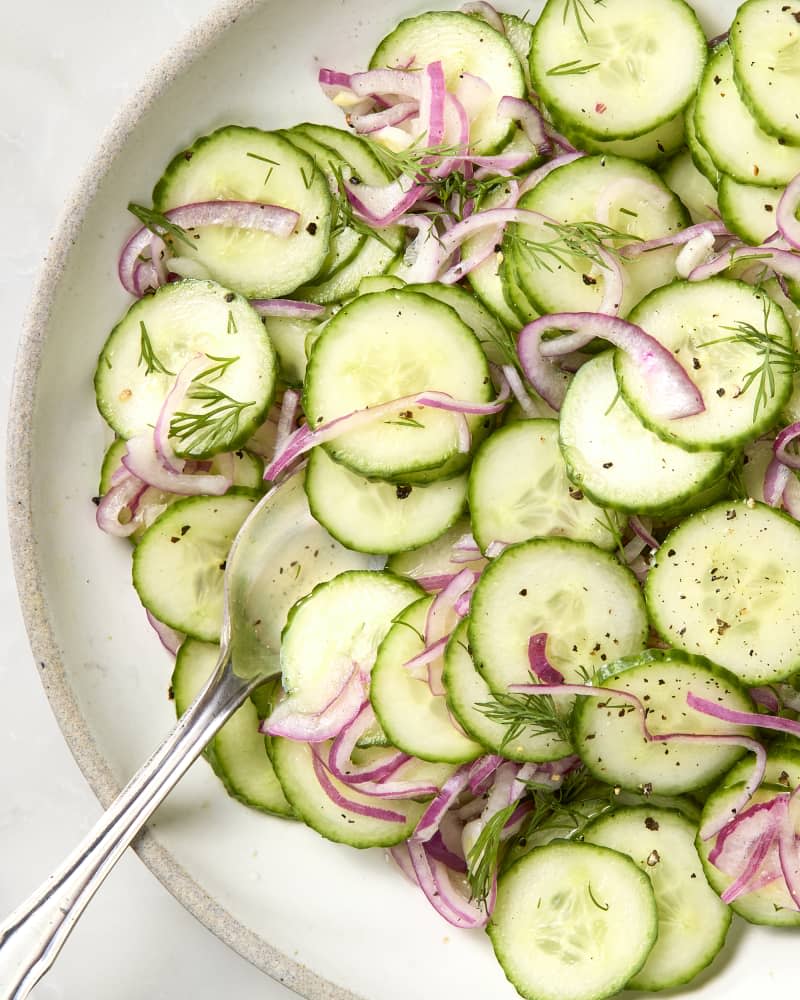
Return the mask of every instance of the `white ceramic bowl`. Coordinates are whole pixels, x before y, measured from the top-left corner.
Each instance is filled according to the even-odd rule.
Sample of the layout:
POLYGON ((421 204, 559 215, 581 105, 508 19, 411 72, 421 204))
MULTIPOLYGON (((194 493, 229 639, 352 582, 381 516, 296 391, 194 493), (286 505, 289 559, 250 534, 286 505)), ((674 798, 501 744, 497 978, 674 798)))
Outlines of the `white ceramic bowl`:
MULTIPOLYGON (((199 27, 153 72, 136 98, 124 109, 87 171, 55 239, 39 285, 18 361, 11 420, 9 493, 15 565, 27 626, 43 683, 72 752, 99 798, 106 805, 173 724, 174 711, 166 696, 171 664, 147 625, 130 581, 130 549, 96 530, 92 501, 106 437, 94 404, 92 377, 97 352, 128 301, 116 278, 116 255, 132 223, 124 208, 129 200, 145 201, 165 162, 194 137, 230 121, 273 129, 306 119, 339 123, 315 84, 320 64, 352 70, 364 65, 377 41, 400 18, 424 9, 413 0, 327 0, 232 0, 199 27)), ((450 929, 378 851, 360 852, 326 842, 304 827, 259 815, 231 801, 202 762, 194 768, 153 820, 136 850, 175 896, 218 936, 265 971, 308 998, 336 1000, 357 995, 375 1000, 406 1000, 407 996, 491 1000, 516 997, 495 961, 485 935, 450 929)), ((767 981, 776 991, 794 986, 792 934, 737 926, 713 971, 685 991, 696 997, 742 1000, 767 981)), ((730 0, 695 2, 710 36, 725 28, 737 4, 730 0)))

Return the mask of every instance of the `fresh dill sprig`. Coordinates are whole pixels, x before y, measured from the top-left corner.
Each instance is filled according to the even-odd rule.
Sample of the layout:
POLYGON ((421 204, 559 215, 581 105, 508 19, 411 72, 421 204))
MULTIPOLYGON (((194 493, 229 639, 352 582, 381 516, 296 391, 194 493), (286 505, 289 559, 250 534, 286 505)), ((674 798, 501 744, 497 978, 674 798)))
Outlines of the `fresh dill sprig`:
POLYGON ((232 310, 228 310, 227 334, 238 333, 238 327, 235 320, 232 310))
POLYGON ((142 224, 146 228, 155 235, 162 237, 168 236, 177 242, 181 242, 195 250, 198 248, 185 229, 173 223, 163 214, 132 202, 128 204, 128 209, 142 224))
POLYGON ((619 524, 608 510, 604 509, 602 518, 595 518, 594 521, 611 535, 618 554, 623 564, 627 563, 624 551, 624 544, 619 524))
POLYGON ((700 344, 699 349, 723 343, 741 344, 750 347, 759 359, 755 367, 745 374, 743 383, 737 395, 743 395, 756 383, 756 391, 754 401, 753 420, 757 418, 760 409, 767 406, 768 402, 776 395, 776 374, 793 375, 800 372, 800 354, 796 350, 782 342, 778 336, 769 332, 769 321, 772 304, 768 296, 764 294, 762 299, 763 319, 763 329, 759 329, 751 323, 740 321, 731 326, 723 326, 731 335, 700 344))
MULTIPOLYGON (((586 17, 590 22, 594 23, 594 18, 583 0, 565 0, 563 14, 563 24, 566 25, 571 13, 574 18, 579 31, 584 41, 588 43, 589 39, 584 24, 583 18, 586 17)), ((595 0, 595 5, 597 5, 597 0, 595 0)))
POLYGON ((263 183, 265 187, 270 179, 276 166, 280 166, 279 162, 271 159, 262 155, 247 151, 246 156, 265 163, 269 165, 269 168, 267 172, 263 183))
POLYGON ((601 64, 598 62, 587 64, 582 64, 579 59, 574 59, 550 68, 546 71, 546 75, 554 76, 584 75, 596 68, 601 64))
POLYGON ((548 695, 540 695, 528 693, 493 693, 490 701, 477 704, 477 709, 490 720, 504 727, 505 731, 500 750, 512 743, 525 733, 531 736, 550 735, 569 743, 571 731, 569 718, 560 713, 553 698, 548 695))
POLYGON ((155 373, 173 376, 176 374, 169 370, 157 356, 154 350, 147 330, 144 321, 140 321, 140 353, 137 366, 145 365, 145 376, 155 373))
POLYGON ((494 877, 498 867, 501 850, 503 846, 501 839, 506 824, 517 807, 517 803, 512 803, 493 815, 486 824, 468 854, 467 861, 467 878, 470 888, 471 898, 481 904, 485 903, 491 891, 494 877))
POLYGON ((336 186, 336 191, 333 197, 331 234, 332 238, 348 227, 363 237, 376 239, 393 252, 396 250, 379 229, 375 229, 362 220, 355 212, 347 196, 347 188, 341 166, 331 163, 330 167, 336 186))
POLYGON ((534 265, 552 272, 554 263, 575 271, 575 267, 570 257, 582 258, 601 268, 608 268, 599 250, 619 258, 619 246, 639 241, 640 238, 594 221, 578 221, 570 223, 545 222, 544 226, 554 234, 551 240, 540 241, 524 236, 518 231, 506 233, 506 237, 521 249, 534 265))
POLYGON ((242 413, 247 408, 255 405, 255 401, 239 402, 213 385, 201 382, 193 382, 186 395, 188 399, 196 400, 201 403, 201 409, 196 412, 179 411, 174 414, 170 426, 170 436, 180 440, 183 452, 201 454, 222 450, 237 433, 242 413))
POLYGON ((220 357, 207 354, 208 359, 214 362, 213 365, 199 373, 193 381, 198 382, 204 379, 211 382, 217 381, 227 370, 231 365, 240 360, 239 356, 229 357, 220 357))

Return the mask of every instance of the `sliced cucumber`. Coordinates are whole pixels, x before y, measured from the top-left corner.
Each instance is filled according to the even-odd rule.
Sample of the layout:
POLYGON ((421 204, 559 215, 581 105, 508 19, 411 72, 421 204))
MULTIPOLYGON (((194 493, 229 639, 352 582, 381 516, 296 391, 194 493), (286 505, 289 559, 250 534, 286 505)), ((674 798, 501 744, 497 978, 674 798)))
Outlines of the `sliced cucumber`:
POLYGON ((261 530, 249 540, 250 550, 231 582, 230 600, 238 622, 248 623, 250 627, 236 629, 233 638, 233 654, 237 663, 255 662, 264 667, 278 670, 281 636, 289 611, 298 600, 308 594, 319 584, 349 570, 374 570, 382 568, 384 560, 346 549, 331 537, 310 513, 304 489, 304 474, 302 470, 279 485, 261 503, 269 509, 269 530, 261 530))
POLYGON ((144 606, 159 620, 190 637, 209 642, 219 642, 223 613, 223 581, 226 562, 231 545, 240 527, 255 505, 257 496, 230 493, 220 497, 192 497, 181 500, 168 507, 145 532, 133 553, 133 584, 144 606))
POLYGON ((473 559, 455 562, 453 556, 458 554, 454 551, 454 545, 466 535, 470 533, 471 527, 468 518, 461 519, 435 540, 417 549, 392 555, 388 561, 387 568, 393 572, 413 579, 454 574, 466 567, 480 573, 486 564, 486 560, 478 555, 473 559))
POLYGON ((625 808, 594 820, 584 831, 585 842, 612 849, 630 857, 649 878, 654 891, 658 917, 658 938, 643 967, 627 984, 628 989, 655 991, 686 983, 712 962, 723 946, 731 920, 731 912, 708 885, 694 843, 697 826, 677 811, 648 807, 625 808))
MULTIPOLYGON (((283 793, 266 751, 264 737, 258 733, 259 720, 256 705, 248 699, 219 731, 205 752, 210 764, 230 795, 250 807, 283 816, 293 816, 293 811, 283 793)), ((181 645, 176 661, 172 679, 176 711, 179 717, 184 713, 209 676, 217 661, 220 649, 215 645, 188 639, 181 645)), ((263 687, 277 684, 277 680, 263 687)))
POLYGON ((648 384, 627 355, 617 351, 614 365, 624 399, 641 421, 662 439, 673 442, 688 450, 722 450, 746 443, 774 425, 791 392, 792 380, 790 371, 772 365, 770 383, 756 403, 761 383, 758 378, 748 379, 748 373, 760 367, 761 357, 758 346, 735 334, 748 325, 787 347, 791 346, 791 332, 783 312, 762 289, 731 279, 719 277, 696 283, 677 281, 650 294, 630 315, 629 321, 640 326, 676 356, 701 392, 705 406, 703 412, 677 420, 667 420, 653 413, 654 403, 648 384))
MULTIPOLYGON (((438 11, 427 13, 402 21, 378 46, 370 61, 370 68, 395 67, 418 69, 440 59, 443 65, 446 87, 454 89, 460 75, 467 72, 486 81, 498 101, 502 96, 524 97, 525 81, 517 56, 506 38, 483 21, 458 12, 438 11)), ((475 152, 486 154, 500 149, 514 129, 511 120, 496 115, 496 104, 493 99, 470 123, 470 143, 475 152)))
MULTIPOLYGON (((450 394, 453 398, 487 402, 492 391, 487 362, 476 337, 451 308, 424 295, 403 289, 363 296, 349 303, 327 324, 313 348, 307 370, 304 397, 304 409, 312 426, 378 403, 433 389, 450 394)), ((450 458, 458 462, 452 474, 464 467, 469 457, 460 453, 455 415, 431 408, 399 406, 396 417, 387 417, 373 425, 343 434, 325 446, 331 456, 366 477, 394 478, 419 471, 441 468, 450 458)), ((480 418, 468 418, 473 428, 480 423, 480 418)))
POLYGON ((624 520, 612 516, 611 529, 605 519, 605 513, 570 484, 558 443, 559 426, 556 420, 533 419, 511 423, 495 433, 478 448, 470 473, 469 498, 473 534, 483 551, 493 541, 516 543, 538 536, 566 537, 590 542, 604 549, 614 549, 616 536, 624 526, 624 520))
POLYGON ((506 37, 514 50, 520 62, 523 72, 527 89, 532 90, 529 69, 529 62, 533 33, 533 24, 528 21, 525 16, 519 17, 513 14, 502 12, 501 17, 506 37))
MULTIPOLYGON (((610 694, 607 699, 580 698, 573 715, 573 742, 584 763, 593 775, 606 783, 637 791, 647 788, 661 795, 683 794, 702 788, 723 775, 744 752, 743 748, 723 743, 716 747, 687 741, 649 742, 644 737, 642 716, 636 707, 610 694)), ((644 705, 647 729, 653 734, 684 733, 703 735, 752 734, 752 730, 729 724, 691 709, 685 702, 689 692, 734 710, 751 712, 754 707, 751 699, 734 677, 706 659, 679 652, 653 650, 617 661, 600 674, 600 686, 633 693, 644 705)))
POLYGON ((561 410, 559 430, 563 454, 570 477, 577 488, 597 503, 630 513, 657 514, 683 504, 728 473, 730 462, 724 452, 706 451, 690 452, 660 439, 643 425, 621 396, 614 368, 614 351, 607 351, 585 363, 572 379, 561 410))
POLYGON ((621 990, 643 966, 656 941, 658 926, 656 901, 650 880, 629 857, 607 848, 583 843, 557 842, 535 849, 518 861, 499 879, 496 904, 487 929, 497 958, 510 982, 527 1000, 601 1000, 621 990))
MULTIPOLYGON (((444 696, 433 694, 426 678, 419 680, 404 664, 424 650, 425 644, 421 637, 433 598, 426 597, 408 607, 396 620, 380 645, 370 681, 370 699, 380 724, 392 744, 407 753, 424 760, 457 764, 474 760, 485 752, 483 745, 460 732, 452 722, 444 696)), ((432 664, 434 670, 441 666, 432 664)))
POLYGON ((288 385, 294 387, 302 386, 307 365, 306 342, 309 335, 317 334, 322 322, 327 322, 327 316, 322 321, 280 317, 264 317, 264 324, 268 335, 276 351, 278 358, 281 380, 288 385))
POLYGON ((688 211, 693 223, 712 221, 718 217, 717 192, 706 176, 697 169, 689 150, 683 150, 671 159, 663 168, 661 172, 664 181, 678 196, 688 211))
POLYGON ((394 618, 405 608, 424 594, 418 586, 391 573, 371 571, 347 571, 318 586, 291 609, 283 634, 280 652, 283 686, 299 712, 318 712, 332 701, 356 667, 364 674, 370 673, 378 647, 391 627, 394 618))
POLYGON ((728 228, 747 243, 757 246, 766 241, 777 230, 776 213, 778 203, 783 192, 783 187, 768 187, 751 184, 743 184, 728 175, 721 175, 718 193, 720 213, 728 228))
MULTIPOLYGON (((800 785, 800 747, 790 744, 778 743, 768 748, 766 767, 763 783, 779 787, 786 791, 792 791, 800 785)), ((745 758, 736 764, 724 777, 719 787, 723 788, 741 784, 751 777, 753 769, 752 758, 745 758)))
MULTIPOLYGON (((620 233, 629 234, 632 242, 664 236, 684 228, 687 218, 684 208, 655 172, 640 163, 610 155, 582 157, 554 170, 520 199, 519 207, 538 212, 559 224, 595 223, 599 221, 620 233)), ((598 311, 603 294, 605 270, 587 257, 569 253, 559 239, 559 230, 551 224, 541 223, 508 226, 503 243, 503 254, 514 253, 519 284, 540 313, 566 311, 598 311), (542 250, 540 245, 550 243, 561 249, 557 258, 542 250)), ((675 249, 666 247, 621 265, 626 286, 620 313, 624 315, 648 292, 670 280, 674 274, 675 249)))
MULTIPOLYGON (((780 927, 800 927, 800 914, 789 893, 783 878, 778 878, 753 892, 740 896, 730 904, 731 909, 745 920, 753 924, 780 927)), ((731 813, 742 793, 743 784, 730 786, 725 785, 711 793, 704 807, 700 826, 708 819, 731 813)), ((696 845, 709 884, 720 895, 733 883, 734 877, 721 871, 708 858, 717 841, 717 837, 704 841, 698 835, 696 845)), ((786 794, 786 788, 763 783, 747 804, 747 808, 772 799, 777 795, 786 794)))
POLYGON ((644 8, 637 0, 618 0, 608 5, 565 4, 559 0, 548 0, 534 30, 530 59, 531 77, 535 90, 557 117, 597 139, 628 139, 643 135, 678 115, 693 97, 706 62, 707 41, 692 9, 682 0, 650 0, 644 8))
POLYGON ((688 149, 693 162, 700 173, 716 188, 719 182, 720 174, 714 161, 705 147, 700 140, 697 134, 696 117, 696 99, 688 107, 685 115, 686 121, 686 140, 688 149))
MULTIPOLYGON (((517 314, 509 305, 504 295, 503 284, 500 270, 503 259, 502 253, 498 251, 491 254, 479 265, 468 273, 467 279, 477 298, 511 331, 521 329, 522 323, 517 314)), ((468 241, 465 241, 463 253, 466 257, 469 251, 468 241)))
POLYGON ((300 217, 292 234, 287 239, 259 231, 217 226, 198 227, 192 234, 195 252, 190 255, 217 280, 251 298, 267 298, 288 294, 317 274, 325 263, 329 250, 331 219, 331 198, 324 175, 315 168, 313 159, 280 136, 253 128, 228 126, 200 139, 172 160, 153 192, 154 207, 160 212, 185 204, 223 199, 274 204, 298 212, 300 217))
POLYGON ((508 548, 484 570, 472 598, 469 632, 470 646, 476 665, 492 690, 503 693, 511 683, 529 683, 528 641, 533 634, 548 633, 547 658, 569 681, 580 681, 602 664, 643 650, 648 630, 644 603, 634 575, 611 555, 590 544, 563 539, 536 539, 508 548))
POLYGON ((580 149, 591 153, 616 155, 652 165, 663 162, 669 157, 676 153, 684 146, 686 133, 684 113, 681 112, 673 118, 660 124, 655 128, 635 138, 601 140, 559 122, 563 132, 570 141, 580 149))
POLYGON ((229 419, 217 422, 211 442, 201 426, 209 401, 185 397, 180 409, 197 416, 199 426, 175 442, 177 452, 185 457, 202 458, 241 447, 265 419, 274 395, 277 367, 275 353, 259 316, 242 297, 215 283, 190 279, 170 284, 135 302, 109 335, 99 357, 94 382, 99 411, 119 437, 128 438, 153 428, 166 398, 183 366, 198 353, 209 356, 209 370, 196 376, 194 383, 206 385, 219 394, 229 419))
POLYGON ((480 706, 492 706, 492 693, 486 682, 476 669, 469 651, 467 621, 462 621, 453 632, 446 649, 443 679, 449 708, 455 718, 467 734, 494 752, 508 759, 523 762, 539 762, 560 759, 572 752, 572 745, 551 733, 535 734, 525 729, 512 740, 507 740, 508 728, 489 718, 480 706))
POLYGON ((414 486, 367 480, 335 461, 321 448, 315 448, 310 455, 305 483, 311 514, 342 544, 363 553, 394 553, 416 548, 441 536, 464 513, 467 497, 467 476, 463 475, 424 486, 414 486))
POLYGON ((707 150, 718 169, 743 183, 774 186, 787 184, 800 170, 800 148, 783 143, 762 130, 742 100, 734 80, 733 59, 728 45, 722 45, 711 55, 698 91, 695 118, 698 139, 707 150))
POLYGON ((646 586, 646 597, 652 623, 660 635, 674 647, 707 656, 731 671, 748 685, 760 685, 785 678, 800 669, 800 608, 796 599, 800 589, 800 524, 767 506, 750 502, 727 501, 691 516, 668 536, 658 550, 646 586))
POLYGON ((800 112, 797 99, 800 86, 800 62, 798 58, 798 22, 795 7, 780 0, 748 0, 739 7, 730 32, 730 43, 737 85, 746 104, 764 131, 795 145, 800 145, 800 112))

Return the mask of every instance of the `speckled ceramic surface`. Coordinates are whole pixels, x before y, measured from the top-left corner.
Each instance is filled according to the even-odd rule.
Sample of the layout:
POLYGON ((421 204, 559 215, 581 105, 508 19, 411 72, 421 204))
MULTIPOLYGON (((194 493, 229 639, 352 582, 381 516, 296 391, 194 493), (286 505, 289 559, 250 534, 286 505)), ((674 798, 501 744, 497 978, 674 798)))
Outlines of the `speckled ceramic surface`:
MULTIPOLYGON (((399 17, 422 10, 421 4, 400 0, 378 5, 359 0, 316 3, 311 0, 241 0, 223 5, 153 72, 136 98, 120 114, 85 175, 52 244, 25 333, 15 387, 9 446, 9 501, 16 573, 27 623, 42 680, 69 745, 99 798, 106 804, 169 728, 174 715, 166 695, 171 665, 147 626, 130 583, 129 550, 95 530, 92 502, 105 436, 94 406, 91 380, 97 351, 128 301, 115 276, 116 255, 131 222, 123 208, 130 199, 144 201, 167 159, 194 136, 231 121, 272 129, 305 119, 336 122, 315 84, 319 64, 354 69, 366 61, 375 43, 399 17)), ((248 811, 228 798, 203 763, 195 767, 154 819, 136 850, 178 899, 221 938, 261 968, 308 998, 394 1000, 412 996, 502 1000, 513 997, 483 935, 457 932, 444 924, 378 852, 358 852, 325 842, 306 829, 248 811)), ((790 935, 739 927, 731 933, 731 947, 715 968, 716 976, 692 986, 692 996, 744 1000, 759 985, 787 991, 793 984, 795 941, 790 935)), ((696 4, 711 35, 725 26, 736 4, 707 0, 696 4)))

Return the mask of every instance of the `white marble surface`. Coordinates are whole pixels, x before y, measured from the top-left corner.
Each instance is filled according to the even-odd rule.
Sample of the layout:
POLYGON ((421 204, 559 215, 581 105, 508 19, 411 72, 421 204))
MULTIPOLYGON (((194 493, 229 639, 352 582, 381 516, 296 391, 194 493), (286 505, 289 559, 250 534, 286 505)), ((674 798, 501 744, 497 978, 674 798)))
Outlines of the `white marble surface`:
MULTIPOLYGON (((130 96, 147 70, 192 24, 214 7, 214 0, 137 0, 136 4, 102 3, 98 0, 36 0, 13 4, 3 3, 3 30, 0 34, 0 193, 4 237, 0 244, 0 295, 3 335, 0 339, 0 396, 5 423, 17 340, 37 270, 64 202, 118 107, 130 96)), ((232 999, 288 1000, 292 995, 237 956, 190 917, 131 852, 121 861, 82 919, 52 972, 31 995, 37 1000, 143 1000, 218 1000, 221 988, 232 999)), ((0 543, 0 633, 3 641, 0 670, 0 911, 4 915, 39 883, 98 817, 101 809, 73 761, 51 713, 34 668, 16 598, 4 517, 0 543)))

